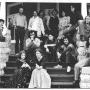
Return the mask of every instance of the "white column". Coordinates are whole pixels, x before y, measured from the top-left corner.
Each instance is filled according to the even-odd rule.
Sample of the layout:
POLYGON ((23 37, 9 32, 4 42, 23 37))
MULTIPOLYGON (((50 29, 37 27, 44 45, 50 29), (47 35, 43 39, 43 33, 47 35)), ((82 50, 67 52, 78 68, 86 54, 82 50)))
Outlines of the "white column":
POLYGON ((81 12, 84 19, 87 15, 87 3, 86 2, 82 2, 81 7, 81 12))
POLYGON ((0 13, 0 18, 4 19, 5 21, 6 17, 6 2, 4 0, 1 2, 0 13))
POLYGON ((37 3, 37 10, 40 11, 40 3, 37 3))
POLYGON ((56 8, 59 12, 59 3, 56 3, 56 8))
MULTIPOLYGON (((57 3, 56 5, 56 9, 58 10, 59 13, 59 3, 57 3)), ((59 18, 59 14, 58 12, 58 16, 59 18)))

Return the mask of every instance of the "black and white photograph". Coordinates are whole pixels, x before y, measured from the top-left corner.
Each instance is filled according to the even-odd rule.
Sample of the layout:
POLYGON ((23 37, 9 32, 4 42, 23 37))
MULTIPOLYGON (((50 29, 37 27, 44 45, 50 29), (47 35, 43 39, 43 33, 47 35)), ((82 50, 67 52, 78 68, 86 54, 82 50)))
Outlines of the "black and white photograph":
POLYGON ((29 89, 55 89, 89 89, 90 87, 90 1, 88 0, 55 0, 48 0, 42 1, 44 0, 20 0, 16 1, 10 0, 0 0, 0 88, 13 88, 18 89, 16 88, 29 89))

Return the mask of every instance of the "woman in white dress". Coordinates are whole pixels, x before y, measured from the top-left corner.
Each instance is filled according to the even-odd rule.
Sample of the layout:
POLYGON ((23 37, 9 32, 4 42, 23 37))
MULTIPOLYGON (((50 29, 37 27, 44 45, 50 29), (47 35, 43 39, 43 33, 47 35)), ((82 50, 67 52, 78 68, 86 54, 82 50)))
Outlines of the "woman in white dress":
POLYGON ((45 68, 45 65, 46 59, 43 54, 43 51, 41 49, 37 49, 35 55, 36 53, 36 58, 35 62, 36 60, 35 66, 36 64, 35 68, 32 73, 31 79, 29 85, 28 89, 29 88, 50 88, 51 86, 51 79, 45 68))

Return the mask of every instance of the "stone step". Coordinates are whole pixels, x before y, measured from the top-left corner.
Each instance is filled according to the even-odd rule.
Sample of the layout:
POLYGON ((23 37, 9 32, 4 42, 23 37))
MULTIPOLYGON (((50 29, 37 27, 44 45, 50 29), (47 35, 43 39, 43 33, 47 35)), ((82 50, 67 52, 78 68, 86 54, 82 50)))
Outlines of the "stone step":
MULTIPOLYGON (((66 69, 66 68, 59 69, 59 68, 48 67, 46 68, 48 73, 51 74, 67 74, 66 69)), ((73 67, 70 73, 70 74, 74 74, 74 72, 73 67)))
POLYGON ((16 61, 17 60, 17 56, 15 55, 10 55, 9 57, 9 61, 16 61))
POLYGON ((0 88, 4 88, 5 82, 4 81, 0 81, 0 88))
POLYGON ((51 85, 61 86, 59 85, 68 86, 73 85, 73 82, 51 82, 51 85))
POLYGON ((57 62, 47 62, 45 63, 46 67, 52 67, 58 64, 57 63, 57 62))
POLYGON ((6 67, 4 70, 5 74, 14 74, 14 73, 17 68, 18 67, 6 67))
POLYGON ((15 74, 3 74, 5 75, 1 76, 0 75, 1 81, 5 81, 3 82, 10 80, 10 78, 15 74))
POLYGON ((52 82, 72 82, 74 79, 74 75, 64 74, 50 74, 50 75, 52 82))
POLYGON ((9 67, 17 67, 17 62, 15 61, 8 61, 7 63, 6 61, 6 66, 9 67))

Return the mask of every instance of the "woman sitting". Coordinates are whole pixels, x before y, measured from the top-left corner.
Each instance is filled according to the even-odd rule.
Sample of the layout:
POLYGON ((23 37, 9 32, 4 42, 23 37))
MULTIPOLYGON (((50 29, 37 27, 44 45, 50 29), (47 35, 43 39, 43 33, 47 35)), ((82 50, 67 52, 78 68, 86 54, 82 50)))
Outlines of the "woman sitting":
POLYGON ((89 65, 90 60, 88 56, 89 52, 88 53, 89 48, 87 48, 87 42, 84 37, 83 35, 79 36, 81 37, 81 40, 77 42, 78 47, 77 52, 78 50, 78 57, 77 58, 78 62, 75 64, 74 69, 74 79, 75 81, 74 82, 77 87, 79 84, 79 77, 81 68, 85 66, 89 65))
POLYGON ((36 63, 35 64, 36 66, 32 73, 31 79, 29 84, 29 88, 50 88, 51 86, 51 79, 45 68, 45 65, 46 59, 43 54, 43 51, 41 49, 37 49, 36 52, 36 61, 35 59, 36 63))
POLYGON ((55 49, 56 45, 56 41, 53 35, 51 33, 50 35, 49 33, 48 38, 45 43, 44 47, 46 50, 48 57, 49 62, 53 62, 52 61, 56 62, 56 47, 55 49))
POLYGON ((68 37, 64 37, 63 40, 63 44, 61 46, 57 47, 57 55, 59 62, 60 63, 56 66, 54 67, 56 68, 60 68, 58 67, 62 68, 62 66, 58 65, 64 63, 65 63, 67 68, 67 72, 70 72, 71 70, 71 66, 75 66, 74 65, 76 61, 76 55, 75 48, 73 44, 74 43, 71 43, 69 38, 68 37))
POLYGON ((40 39, 36 37, 36 32, 34 31, 29 31, 28 35, 29 37, 26 41, 26 50, 25 48, 27 56, 27 60, 29 61, 31 61, 29 60, 34 61, 34 53, 37 48, 40 47, 41 43, 41 40, 40 39))
POLYGON ((9 79, 8 85, 9 83, 8 87, 11 88, 27 88, 28 87, 27 84, 29 81, 31 77, 31 74, 32 70, 30 69, 32 69, 30 65, 28 63, 26 59, 26 55, 25 51, 21 51, 20 54, 20 58, 17 59, 17 67, 19 68, 16 69, 14 74, 12 78, 11 79, 10 81, 9 79))

